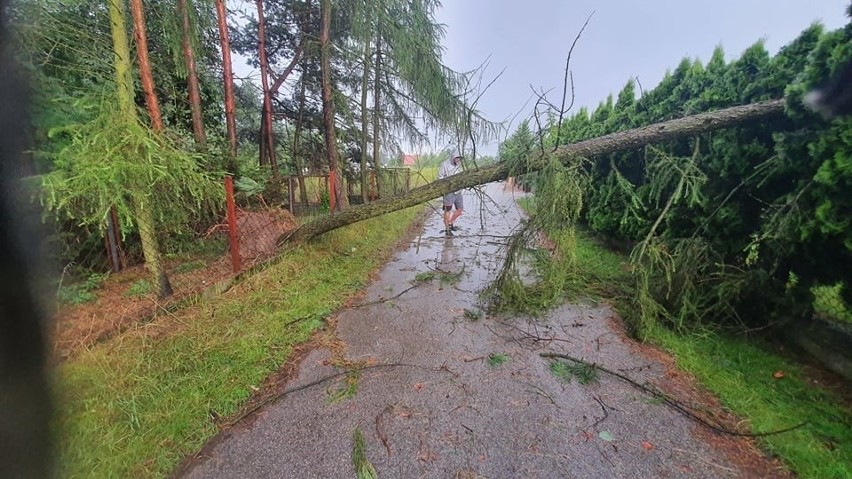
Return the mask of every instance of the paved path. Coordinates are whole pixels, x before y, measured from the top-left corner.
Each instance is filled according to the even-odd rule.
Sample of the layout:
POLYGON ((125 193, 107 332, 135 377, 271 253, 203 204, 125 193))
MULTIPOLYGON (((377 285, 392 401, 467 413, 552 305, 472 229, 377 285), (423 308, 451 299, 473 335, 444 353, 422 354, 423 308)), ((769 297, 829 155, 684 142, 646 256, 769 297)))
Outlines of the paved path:
MULTIPOLYGON (((500 183, 486 187, 494 203, 486 202, 484 228, 480 228, 480 203, 474 195, 466 194, 467 212, 458 223, 463 229, 459 236, 446 241, 439 232, 443 225, 437 212, 427 220, 423 234, 392 259, 366 291, 365 303, 391 297, 411 286, 416 274, 433 270, 462 273, 455 286, 434 281, 417 286, 394 300, 339 312, 335 333, 345 346, 345 359, 373 364, 399 364, 362 370, 354 397, 332 403, 328 396, 342 385, 333 380, 289 394, 262 409, 254 420, 234 429, 208 449, 184 476, 191 478, 353 478, 353 431, 359 427, 367 441, 366 453, 381 478, 575 478, 668 477, 710 478, 747 476, 719 452, 692 434, 698 425, 609 376, 589 385, 562 382, 549 371, 549 363, 538 355, 544 351, 564 352, 625 372, 640 381, 662 377, 665 367, 635 353, 630 343, 612 324, 613 312, 606 306, 566 305, 535 321, 519 318, 467 319, 463 310, 477 310, 478 293, 500 266, 505 240, 521 219, 512 193, 503 191, 500 183), (487 356, 491 354, 505 354, 510 360, 499 366, 488 365, 487 356), (553 337, 552 341, 538 341, 530 337, 553 337)), ((344 371, 329 364, 333 352, 323 348, 308 353, 287 390, 344 371)))

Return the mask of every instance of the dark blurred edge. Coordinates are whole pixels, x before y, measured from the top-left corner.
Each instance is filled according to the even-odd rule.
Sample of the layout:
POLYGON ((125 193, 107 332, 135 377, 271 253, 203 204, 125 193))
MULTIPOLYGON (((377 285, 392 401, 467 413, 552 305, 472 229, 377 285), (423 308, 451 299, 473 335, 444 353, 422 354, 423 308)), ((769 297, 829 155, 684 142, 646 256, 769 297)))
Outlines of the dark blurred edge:
POLYGON ((0 0, 0 477, 21 478, 50 477, 53 473, 54 460, 50 428, 52 409, 46 372, 45 315, 34 288, 38 268, 40 239, 37 218, 21 214, 16 207, 21 192, 16 179, 20 177, 21 154, 25 148, 28 135, 27 88, 14 63, 8 25, 10 0, 0 0))

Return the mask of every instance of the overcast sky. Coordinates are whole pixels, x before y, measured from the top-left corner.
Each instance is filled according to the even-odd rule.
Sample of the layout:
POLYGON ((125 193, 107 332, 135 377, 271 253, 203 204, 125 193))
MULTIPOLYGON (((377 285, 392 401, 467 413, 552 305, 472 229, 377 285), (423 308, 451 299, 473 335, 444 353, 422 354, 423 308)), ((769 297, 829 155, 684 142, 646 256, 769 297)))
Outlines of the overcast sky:
MULTIPOLYGON (((729 61, 759 39, 764 39, 768 50, 773 54, 816 20, 831 30, 846 25, 845 10, 851 0, 608 0, 444 0, 436 19, 446 26, 444 62, 453 69, 465 71, 475 68, 488 59, 487 80, 506 68, 503 74, 480 101, 479 108, 489 120, 502 121, 521 111, 521 118, 531 115, 533 101, 522 110, 531 94, 530 85, 552 91, 550 99, 555 102, 560 98, 566 56, 571 43, 587 17, 595 12, 572 55, 576 100, 575 109, 581 106, 594 107, 610 93, 617 94, 630 77, 638 77, 645 90, 655 87, 667 69, 674 69, 684 56, 697 57, 706 63, 716 45, 722 45, 729 61)), ((485 154, 496 154, 495 142, 483 148, 485 154)))

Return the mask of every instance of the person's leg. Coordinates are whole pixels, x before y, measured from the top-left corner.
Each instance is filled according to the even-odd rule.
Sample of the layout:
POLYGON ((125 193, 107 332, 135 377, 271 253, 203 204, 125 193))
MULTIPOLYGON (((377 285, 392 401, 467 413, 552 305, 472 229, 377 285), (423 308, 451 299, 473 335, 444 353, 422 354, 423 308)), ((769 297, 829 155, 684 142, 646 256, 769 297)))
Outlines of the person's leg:
POLYGON ((461 193, 456 193, 453 203, 455 210, 452 215, 449 219, 449 225, 452 226, 457 218, 462 215, 463 211, 463 198, 461 193))
POLYGON ((442 208, 443 212, 443 220, 445 228, 445 233, 451 234, 450 222, 451 212, 453 207, 454 201, 451 194, 443 195, 443 204, 442 208))

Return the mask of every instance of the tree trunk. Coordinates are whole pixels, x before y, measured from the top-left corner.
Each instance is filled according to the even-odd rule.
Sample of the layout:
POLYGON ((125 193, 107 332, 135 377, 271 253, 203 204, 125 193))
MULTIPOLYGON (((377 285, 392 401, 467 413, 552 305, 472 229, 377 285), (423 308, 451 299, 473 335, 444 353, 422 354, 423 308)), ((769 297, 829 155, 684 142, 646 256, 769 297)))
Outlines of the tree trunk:
POLYGON ((227 169, 232 175, 236 173, 237 140, 236 136, 235 105, 233 77, 229 35, 227 23, 227 15, 225 5, 225 0, 216 0, 217 15, 220 39, 220 46, 222 51, 225 112, 227 134, 229 149, 229 156, 227 169))
POLYGON ((277 165, 275 157, 275 145, 273 129, 273 117, 271 99, 271 95, 268 80, 269 65, 266 54, 265 33, 265 21, 263 11, 263 4, 262 0, 256 0, 256 4, 258 12, 258 20, 259 30, 258 34, 259 44, 259 56, 261 77, 263 92, 263 111, 261 128, 260 163, 262 165, 268 162, 271 168, 273 176, 277 177, 277 165))
MULTIPOLYGON (((783 114, 785 103, 783 99, 750 104, 691 116, 607 135, 563 146, 544 158, 538 158, 526 172, 537 171, 545 166, 549 158, 554 157, 564 163, 578 157, 594 158, 624 150, 637 149, 649 144, 682 138, 765 119, 783 114)), ((486 167, 467 171, 414 189, 402 197, 382 199, 371 204, 354 207, 337 215, 307 223, 284 239, 292 242, 306 240, 335 229, 377 216, 420 204, 439 197, 443 194, 507 178, 510 168, 503 162, 486 167)))
POLYGON ((302 128, 305 98, 305 83, 303 78, 300 83, 299 115, 295 130, 293 152, 293 158, 299 185, 300 197, 301 203, 306 206, 308 205, 308 198, 305 183, 305 179, 303 169, 303 165, 299 156, 299 146, 301 139, 301 132, 302 128))
POLYGON ((374 86, 374 100, 373 123, 373 163, 376 173, 376 192, 378 197, 381 198, 383 188, 381 175, 380 142, 381 129, 380 98, 381 52, 381 36, 377 31, 376 42, 376 58, 374 67, 375 71, 374 86))
POLYGON ((145 200, 134 200, 135 216, 139 230, 140 238, 146 267, 152 275, 156 282, 156 289, 158 298, 164 298, 173 294, 173 290, 163 264, 160 247, 156 233, 155 223, 153 213, 148 202, 145 200))
MULTIPOLYGON (((114 53, 119 108, 123 119, 129 123, 138 122, 134 100, 134 95, 131 71, 131 58, 124 17, 124 8, 122 0, 110 0, 109 7, 114 53)), ((158 287, 158 297, 163 298, 173 293, 170 282, 162 264, 160 247, 157 240, 153 214, 147 202, 141 198, 134 197, 135 217, 140 234, 146 266, 158 287)), ((148 57, 144 18, 141 0, 131 0, 134 22, 134 30, 136 37, 140 72, 153 129, 160 132, 164 129, 154 88, 148 57)))
POLYGON ((361 148, 360 167, 361 189, 362 203, 366 205, 369 201, 369 186, 368 181, 369 177, 367 157, 367 147, 369 139, 369 134, 368 130, 369 124, 369 117, 367 108, 368 92, 368 83, 370 71, 371 43, 371 39, 368 37, 365 42, 363 70, 361 90, 361 148))
POLYGON ((335 199, 332 211, 341 211, 348 206, 348 196, 343 188, 336 141, 330 65, 330 32, 331 0, 321 0, 321 21, 322 27, 320 36, 321 50, 322 96, 324 129, 325 133, 325 142, 330 172, 330 176, 333 180, 332 186, 335 199))
MULTIPOLYGON (((151 67, 148 55, 148 49, 144 15, 144 11, 142 0, 130 0, 131 9, 134 29, 133 29, 137 47, 137 57, 142 85, 145 96, 146 105, 151 121, 152 129, 157 132, 162 132, 164 128, 162 117, 157 96, 155 91, 151 67)), ((132 93, 132 82, 129 86, 132 93)))
POLYGON ((190 0, 178 0, 177 5, 178 14, 181 18, 182 24, 182 48, 187 70, 188 93, 192 120, 194 138, 197 145, 202 149, 206 149, 206 137, 203 120, 200 94, 200 90, 191 38, 191 25, 189 12, 190 0))
POLYGON ((131 70, 132 66, 130 59, 130 49, 127 36, 125 20, 125 13, 123 0, 109 0, 109 12, 114 55, 114 64, 116 79, 119 111, 123 120, 130 122, 137 121, 134 98, 133 81, 131 70))

